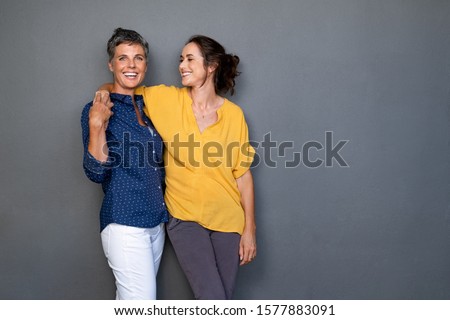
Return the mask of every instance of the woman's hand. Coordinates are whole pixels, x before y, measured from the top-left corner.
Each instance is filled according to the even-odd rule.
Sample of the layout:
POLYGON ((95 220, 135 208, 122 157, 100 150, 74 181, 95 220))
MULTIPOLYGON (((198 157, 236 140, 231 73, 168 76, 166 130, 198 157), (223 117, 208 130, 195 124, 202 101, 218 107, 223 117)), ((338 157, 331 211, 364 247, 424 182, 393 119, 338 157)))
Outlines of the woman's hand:
POLYGON ((89 134, 88 151, 96 160, 103 162, 107 161, 108 157, 108 148, 106 140, 106 129, 107 129, 109 120, 113 113, 111 110, 113 104, 110 100, 108 91, 101 90, 96 92, 92 107, 91 108, 89 114, 89 134))
POLYGON ((256 240, 256 236, 255 227, 251 228, 246 228, 243 233, 241 237, 240 244, 240 248, 239 252, 240 258, 240 264, 241 266, 249 263, 254 259, 255 259, 257 251, 256 240))
POLYGON ((108 125, 109 120, 113 113, 111 110, 113 104, 110 100, 109 96, 109 92, 105 90, 101 90, 96 92, 93 102, 92 106, 89 113, 89 124, 90 130, 98 130, 105 131, 108 125))

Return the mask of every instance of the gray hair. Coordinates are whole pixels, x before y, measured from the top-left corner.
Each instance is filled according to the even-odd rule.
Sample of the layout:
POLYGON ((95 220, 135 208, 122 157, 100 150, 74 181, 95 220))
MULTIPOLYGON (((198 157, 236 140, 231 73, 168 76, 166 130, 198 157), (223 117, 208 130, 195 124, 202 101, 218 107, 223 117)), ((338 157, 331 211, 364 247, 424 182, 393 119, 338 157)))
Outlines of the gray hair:
POLYGON ((109 62, 111 62, 114 57, 115 53, 115 48, 122 43, 135 44, 141 45, 144 50, 145 54, 145 58, 148 59, 149 50, 149 46, 147 41, 137 32, 133 30, 129 30, 121 28, 116 28, 113 33, 107 44, 107 50, 109 57, 109 62))

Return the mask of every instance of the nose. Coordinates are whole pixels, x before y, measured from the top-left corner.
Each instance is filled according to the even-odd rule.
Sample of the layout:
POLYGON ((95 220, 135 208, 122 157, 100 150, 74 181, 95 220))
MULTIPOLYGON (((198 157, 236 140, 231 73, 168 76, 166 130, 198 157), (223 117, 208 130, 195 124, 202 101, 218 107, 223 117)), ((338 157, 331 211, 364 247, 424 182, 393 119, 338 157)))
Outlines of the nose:
POLYGON ((179 66, 180 72, 182 70, 186 63, 184 62, 187 60, 181 60, 179 64, 179 66))
POLYGON ((134 59, 129 59, 128 67, 132 68, 136 68, 135 67, 136 64, 134 59))

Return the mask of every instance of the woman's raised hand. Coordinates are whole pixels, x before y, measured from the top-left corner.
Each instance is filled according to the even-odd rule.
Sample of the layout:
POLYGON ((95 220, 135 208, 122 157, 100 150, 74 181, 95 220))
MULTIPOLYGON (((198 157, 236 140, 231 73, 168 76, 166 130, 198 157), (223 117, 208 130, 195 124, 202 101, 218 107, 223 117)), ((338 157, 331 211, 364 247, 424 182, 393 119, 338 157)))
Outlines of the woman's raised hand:
POLYGON ((106 130, 110 117, 114 114, 111 110, 113 104, 110 99, 108 91, 104 90, 100 90, 95 93, 94 101, 93 99, 93 105, 90 110, 89 115, 89 125, 91 129, 97 129, 106 130))

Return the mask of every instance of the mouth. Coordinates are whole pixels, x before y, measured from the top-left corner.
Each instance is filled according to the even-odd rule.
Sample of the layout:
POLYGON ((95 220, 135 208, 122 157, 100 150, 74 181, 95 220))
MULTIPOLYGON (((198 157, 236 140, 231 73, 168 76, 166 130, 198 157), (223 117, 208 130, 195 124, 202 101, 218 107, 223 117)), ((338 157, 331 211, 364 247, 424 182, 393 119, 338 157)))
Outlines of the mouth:
POLYGON ((186 77, 192 74, 192 72, 181 72, 181 76, 184 77, 186 77))
POLYGON ((130 79, 134 79, 136 78, 138 74, 134 72, 127 72, 123 73, 126 78, 130 79))

